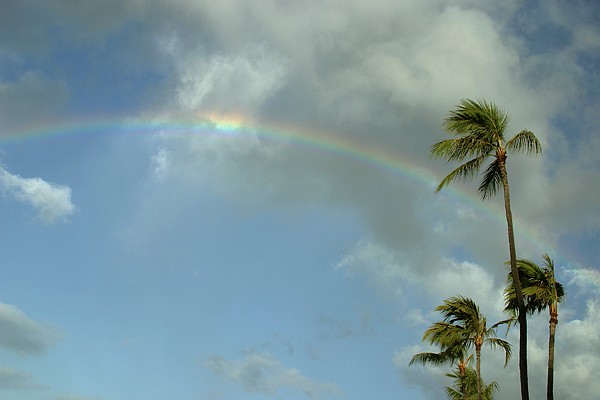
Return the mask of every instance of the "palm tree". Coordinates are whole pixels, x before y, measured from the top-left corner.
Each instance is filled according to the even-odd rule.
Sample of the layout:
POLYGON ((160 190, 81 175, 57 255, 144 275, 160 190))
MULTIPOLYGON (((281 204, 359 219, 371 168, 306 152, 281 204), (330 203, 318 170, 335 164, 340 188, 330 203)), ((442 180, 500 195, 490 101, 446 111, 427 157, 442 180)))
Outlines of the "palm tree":
MULTIPOLYGON (((527 313, 531 314, 538 313, 547 308, 550 314, 549 325, 548 366, 547 379, 547 400, 553 400, 554 350, 556 327, 558 323, 558 304, 564 299, 565 293, 564 286, 555 280, 554 264, 551 258, 547 254, 543 254, 545 264, 543 268, 529 260, 521 259, 517 260, 519 276, 522 286, 522 290, 525 300, 525 306, 527 313)), ((506 305, 505 310, 513 315, 517 312, 517 306, 515 298, 515 289, 512 277, 510 273, 507 278, 507 286, 505 290, 505 299, 506 305)))
MULTIPOLYGON (((476 372, 473 368, 467 367, 462 370, 458 368, 445 376, 453 378, 453 387, 446 387, 445 390, 447 397, 451 400, 473 400, 477 399, 477 377, 476 372)), ((482 383, 482 396, 484 400, 493 400, 494 394, 498 391, 499 385, 494 381, 487 385, 482 383)))
POLYGON ((506 166, 507 152, 523 152, 534 155, 541 152, 541 145, 533 133, 525 129, 507 141, 505 135, 509 120, 508 114, 493 103, 482 100, 478 101, 463 99, 455 110, 451 110, 443 125, 448 132, 457 136, 435 143, 431 148, 431 157, 444 158, 449 162, 470 159, 445 176, 437 188, 436 192, 455 180, 471 179, 477 174, 487 158, 493 158, 487 167, 478 190, 483 200, 495 194, 501 184, 504 192, 504 201, 507 224, 511 271, 515 288, 515 295, 519 312, 520 337, 519 344, 519 363, 522 400, 529 400, 527 364, 527 331, 524 301, 517 270, 517 260, 508 180, 506 166))
POLYGON ((457 400, 467 400, 467 389, 465 376, 468 364, 472 358, 472 353, 465 358, 466 353, 466 349, 459 346, 454 346, 453 343, 449 343, 439 346, 446 349, 440 353, 428 352, 423 352, 414 355, 409 363, 409 366, 415 363, 426 365, 426 364, 439 365, 449 363, 456 366, 456 376, 461 377, 460 382, 455 386, 459 388, 457 400))
MULTIPOLYGON (((471 348, 475 348, 476 364, 477 388, 478 400, 482 400, 481 367, 481 350, 484 344, 492 348, 501 347, 505 352, 505 367, 511 355, 511 347, 508 342, 496 337, 496 331, 498 326, 509 322, 510 320, 501 321, 488 328, 486 319, 475 302, 471 299, 460 296, 447 298, 442 305, 438 306, 435 310, 440 312, 444 317, 443 321, 433 323, 424 333, 423 340, 439 346, 441 350, 440 357, 445 356, 447 360, 457 361, 459 354, 463 357, 471 348)), ((413 360, 419 361, 422 357, 416 355, 413 360)))

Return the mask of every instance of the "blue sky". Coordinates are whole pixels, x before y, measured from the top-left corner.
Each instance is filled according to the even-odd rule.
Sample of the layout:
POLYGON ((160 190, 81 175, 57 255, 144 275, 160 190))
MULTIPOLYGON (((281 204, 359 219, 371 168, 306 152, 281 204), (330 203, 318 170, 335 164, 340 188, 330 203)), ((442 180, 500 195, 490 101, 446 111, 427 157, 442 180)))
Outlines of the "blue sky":
MULTIPOLYGON (((560 307, 556 357, 556 398, 593 400, 600 390, 596 372, 600 366, 600 277, 599 100, 600 9, 590 1, 386 1, 174 1, 152 0, 88 2, 8 0, 0 14, 0 267, 0 396, 17 400, 106 400, 179 398, 184 400, 349 399, 443 399, 447 368, 407 366, 412 355, 429 348, 420 341, 424 330, 440 317, 431 311, 449 295, 472 296, 492 322, 500 319, 508 247, 500 197, 481 204, 476 193, 477 182, 458 184, 436 195, 432 188, 452 167, 428 156, 430 145, 443 138, 442 119, 463 98, 486 98, 511 113, 510 136, 526 127, 536 134, 545 148, 540 158, 510 156, 508 166, 519 256, 541 263, 543 252, 552 255, 568 298, 560 307)), ((547 315, 531 318, 529 351, 532 399, 545 392, 547 315)), ((518 398, 517 359, 503 369, 502 354, 487 351, 483 360, 483 379, 500 383, 499 400, 518 398)), ((506 338, 517 346, 516 330, 506 338)))

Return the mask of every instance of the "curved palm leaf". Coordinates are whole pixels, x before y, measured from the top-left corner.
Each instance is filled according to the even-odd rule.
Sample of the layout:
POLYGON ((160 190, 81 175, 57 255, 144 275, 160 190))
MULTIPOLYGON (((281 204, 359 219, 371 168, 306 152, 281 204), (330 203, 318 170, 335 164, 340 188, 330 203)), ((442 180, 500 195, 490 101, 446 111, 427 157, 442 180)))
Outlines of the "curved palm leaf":
POLYGON ((506 148, 511 151, 518 152, 524 152, 529 155, 536 155, 542 152, 542 148, 540 143, 534 134, 530 131, 525 129, 516 135, 506 143, 506 148))
POLYGON ((490 163, 484 174, 484 177, 478 189, 483 201, 487 198, 491 197, 496 194, 498 188, 502 183, 501 171, 499 163, 497 159, 490 163))

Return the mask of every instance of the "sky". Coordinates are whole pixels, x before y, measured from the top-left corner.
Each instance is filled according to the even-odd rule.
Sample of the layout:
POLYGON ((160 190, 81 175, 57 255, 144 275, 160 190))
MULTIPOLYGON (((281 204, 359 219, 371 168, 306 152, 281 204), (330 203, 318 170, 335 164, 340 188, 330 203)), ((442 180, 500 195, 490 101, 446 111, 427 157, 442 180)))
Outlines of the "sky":
MULTIPOLYGON (((600 129, 600 8, 594 1, 290 0, 111 0, 94 2, 3 0, 0 23, 0 397, 18 400, 261 400, 398 399, 443 399, 449 367, 407 366, 413 354, 433 349, 420 341, 427 326, 442 318, 433 309, 452 295, 472 297, 491 323, 501 320, 508 247, 501 195, 481 202, 475 181, 455 184, 435 194, 435 186, 456 165, 429 158, 430 145, 447 137, 441 123, 463 98, 491 100, 511 115, 508 138, 526 128, 535 133, 544 147, 541 156, 508 155, 508 168, 518 256, 543 265, 543 253, 551 255, 568 296, 560 307, 556 343, 555 394, 560 399, 594 399, 600 391, 600 246, 600 129)), ((499 382, 498 400, 518 399, 517 329, 497 331, 514 345, 514 356, 505 369, 500 351, 483 350, 482 378, 499 382)), ((541 398, 545 392, 548 316, 545 312, 529 319, 529 348, 531 398, 541 398)))

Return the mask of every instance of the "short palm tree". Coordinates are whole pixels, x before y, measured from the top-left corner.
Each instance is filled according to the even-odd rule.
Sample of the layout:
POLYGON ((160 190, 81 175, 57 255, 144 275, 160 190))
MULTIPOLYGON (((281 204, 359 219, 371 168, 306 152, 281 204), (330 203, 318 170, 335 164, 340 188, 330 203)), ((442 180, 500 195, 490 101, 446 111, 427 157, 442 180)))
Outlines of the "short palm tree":
MULTIPOLYGON (((498 326, 509 322, 510 320, 501 321, 488 328, 486 319, 475 302, 471 299, 460 296, 447 298, 442 305, 438 306, 435 310, 440 312, 444 317, 443 321, 433 323, 424 333, 423 340, 439 346, 441 350, 439 354, 449 360, 455 361, 462 357, 471 349, 475 349, 476 363, 477 389, 477 399, 482 400, 481 369, 481 350, 484 344, 494 349, 499 347, 505 351, 505 366, 511 355, 511 348, 510 343, 496 337, 496 331, 498 326)), ((417 354, 413 359, 417 357, 416 361, 420 361, 421 357, 417 354)))
POLYGON ((456 366, 456 370, 455 374, 463 379, 456 385, 461 396, 457 397, 458 400, 467 400, 467 392, 465 376, 468 364, 472 358, 472 354, 466 356, 467 349, 449 343, 441 346, 444 350, 439 353, 429 352, 423 352, 414 355, 409 363, 409 365, 416 363, 426 365, 426 364, 439 365, 449 363, 456 366))
MULTIPOLYGON (((445 388, 447 397, 451 400, 476 400, 478 395, 477 390, 477 377, 476 372, 473 368, 467 367, 462 370, 458 368, 451 373, 445 375, 453 379, 453 386, 445 388)), ((486 385, 482 381, 482 398, 485 400, 492 400, 499 387, 496 381, 486 385)))
POLYGON ((449 115, 444 121, 443 127, 456 137, 435 143, 431 148, 430 153, 432 157, 445 159, 449 162, 469 160, 456 168, 441 181, 436 191, 456 180, 472 179, 477 174, 487 158, 493 159, 486 169, 478 190, 483 200, 495 194, 501 184, 504 194, 504 201, 507 224, 511 271, 513 275, 516 297, 520 320, 519 363, 522 400, 529 400, 527 364, 527 327, 523 296, 517 270, 517 261, 506 161, 508 152, 523 152, 534 155, 541 152, 541 145, 533 133, 527 130, 523 130, 509 140, 505 136, 509 120, 508 114, 493 103, 482 100, 478 101, 463 99, 455 110, 450 111, 449 115))
MULTIPOLYGON (((545 263, 543 269, 531 261, 523 259, 517 259, 519 276, 522 286, 526 309, 528 314, 540 313, 543 309, 548 309, 550 314, 549 325, 548 365, 547 386, 547 400, 553 400, 554 350, 556 327, 558 323, 558 304, 564 299, 565 293, 564 287, 560 283, 556 281, 554 270, 554 264, 551 258, 546 254, 543 255, 545 263)), ((505 310, 513 315, 517 313, 517 308, 514 284, 513 285, 512 274, 509 273, 507 280, 507 286, 505 290, 505 301, 506 305, 505 310)))

